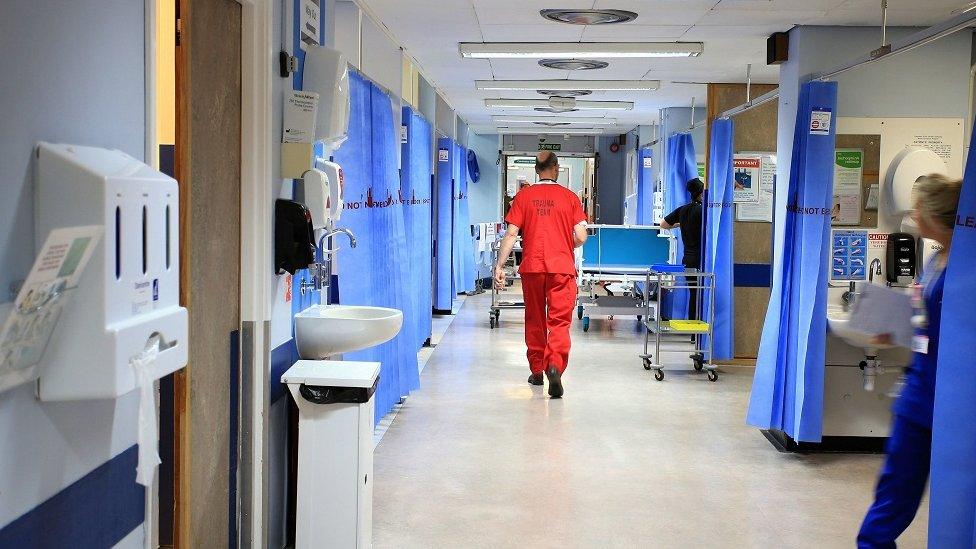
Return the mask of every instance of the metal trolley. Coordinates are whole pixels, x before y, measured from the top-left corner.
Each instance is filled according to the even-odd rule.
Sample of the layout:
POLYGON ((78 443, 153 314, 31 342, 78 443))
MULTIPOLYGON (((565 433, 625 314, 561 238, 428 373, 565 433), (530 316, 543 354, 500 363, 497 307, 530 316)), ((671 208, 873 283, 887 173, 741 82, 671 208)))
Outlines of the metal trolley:
POLYGON ((645 333, 643 354, 639 355, 643 362, 645 370, 654 370, 654 376, 657 381, 663 381, 665 377, 664 371, 665 367, 661 358, 661 348, 662 338, 669 336, 692 336, 694 341, 694 352, 688 357, 692 359, 695 371, 705 371, 709 381, 715 382, 719 378, 713 362, 714 294, 715 284, 715 274, 693 270, 672 270, 660 266, 646 272, 646 290, 649 294, 655 287, 657 296, 656 304, 662 303, 662 295, 665 290, 685 289, 698 292, 698 308, 703 310, 704 296, 708 296, 708 307, 702 320, 662 320, 658 310, 652 311, 652 300, 646 300, 644 321, 645 333), (654 340, 654 354, 649 353, 652 335, 654 340))
MULTIPOLYGON (((521 241, 518 240, 509 259, 505 266, 506 279, 504 287, 500 288, 492 280, 491 289, 491 304, 489 308, 489 325, 492 330, 500 325, 500 315, 502 309, 525 309, 524 300, 502 299, 501 293, 506 291, 513 285, 515 280, 519 279, 518 270, 518 265, 515 252, 521 251, 521 241)), ((500 240, 492 244, 493 257, 492 265, 496 265, 501 242, 500 240)))

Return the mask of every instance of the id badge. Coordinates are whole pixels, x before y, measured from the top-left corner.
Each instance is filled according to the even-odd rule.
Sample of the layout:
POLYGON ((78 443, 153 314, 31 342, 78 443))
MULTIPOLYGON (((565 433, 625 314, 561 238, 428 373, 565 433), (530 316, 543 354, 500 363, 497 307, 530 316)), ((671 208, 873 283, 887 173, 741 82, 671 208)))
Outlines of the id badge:
POLYGON ((916 353, 923 354, 927 354, 929 345, 929 337, 925 335, 916 335, 912 337, 911 350, 916 353))

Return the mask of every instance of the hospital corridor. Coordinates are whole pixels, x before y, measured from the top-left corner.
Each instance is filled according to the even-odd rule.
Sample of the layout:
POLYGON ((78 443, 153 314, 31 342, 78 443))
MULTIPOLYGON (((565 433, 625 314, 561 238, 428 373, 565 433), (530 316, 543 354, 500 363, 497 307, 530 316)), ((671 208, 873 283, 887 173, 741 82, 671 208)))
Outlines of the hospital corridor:
MULTIPOLYGON (((849 547, 869 500, 880 456, 820 454, 796 458, 773 451, 763 435, 740 421, 748 403, 752 368, 724 367, 721 395, 704 376, 680 373, 673 387, 655 383, 635 359, 633 340, 639 328, 632 318, 604 322, 574 340, 565 399, 553 400, 521 379, 522 320, 506 320, 486 338, 483 312, 488 300, 485 295, 467 298, 422 372, 424 391, 406 401, 376 449, 374 547, 849 547)), ((926 522, 922 516, 902 538, 906 547, 924 547, 926 522)))
POLYGON ((976 143, 976 1, 951 0, 5 0, 0 3, 0 549, 741 549, 976 549, 976 321, 976 143))

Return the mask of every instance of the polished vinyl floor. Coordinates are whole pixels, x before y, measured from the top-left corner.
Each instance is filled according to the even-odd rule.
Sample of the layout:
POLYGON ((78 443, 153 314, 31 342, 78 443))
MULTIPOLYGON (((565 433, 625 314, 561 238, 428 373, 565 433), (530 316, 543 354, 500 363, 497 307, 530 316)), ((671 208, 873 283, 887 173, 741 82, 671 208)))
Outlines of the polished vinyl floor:
MULTIPOLYGON (((665 382, 656 382, 637 359, 641 338, 635 319, 595 320, 586 334, 574 320, 574 345, 562 400, 549 400, 542 389, 527 385, 521 311, 503 311, 501 329, 488 329, 489 295, 468 297, 422 373, 422 389, 407 399, 375 452, 374 548, 547 547, 774 548, 852 548, 858 527, 868 504, 881 457, 868 455, 799 455, 778 453, 759 432, 744 423, 753 370, 727 366, 716 384, 695 373, 669 373, 665 382)), ((898 546, 925 547, 926 513, 924 507, 898 546)))

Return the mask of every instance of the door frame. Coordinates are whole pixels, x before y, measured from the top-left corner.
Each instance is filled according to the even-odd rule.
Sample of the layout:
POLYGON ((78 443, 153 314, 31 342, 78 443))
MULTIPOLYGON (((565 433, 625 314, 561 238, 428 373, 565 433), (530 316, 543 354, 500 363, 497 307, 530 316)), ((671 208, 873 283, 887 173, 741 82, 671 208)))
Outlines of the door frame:
MULTIPOLYGON (((241 376, 249 376, 251 382, 240 385, 250 389, 250 395, 243 395, 240 415, 242 431, 247 430, 248 436, 239 438, 249 446, 239 448, 241 470, 250 472, 249 478, 238 478, 241 489, 238 493, 248 497, 239 504, 241 516, 250 515, 248 531, 239 533, 241 546, 263 546, 267 524, 267 510, 264 504, 266 491, 270 355, 268 332, 271 318, 273 246, 272 174, 273 75, 275 44, 273 37, 274 0, 235 0, 242 6, 241 189, 241 238, 241 283, 240 310, 242 326, 251 326, 250 336, 242 340, 242 355, 250 359, 242 362, 241 376)), ((158 155, 156 103, 156 25, 157 21, 156 0, 145 0, 145 79, 146 85, 145 134, 146 162, 158 168, 158 155)), ((158 478, 146 493, 146 547, 158 548, 158 478)), ((185 539, 181 532, 175 532, 176 539, 185 539)), ((177 461, 184 461, 186 457, 176 454, 177 461)), ((186 504, 177 500, 177 506, 186 504)))

